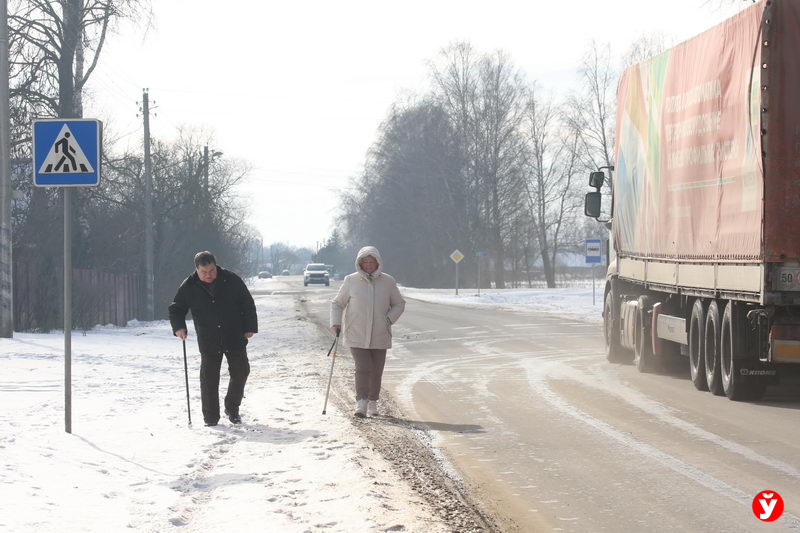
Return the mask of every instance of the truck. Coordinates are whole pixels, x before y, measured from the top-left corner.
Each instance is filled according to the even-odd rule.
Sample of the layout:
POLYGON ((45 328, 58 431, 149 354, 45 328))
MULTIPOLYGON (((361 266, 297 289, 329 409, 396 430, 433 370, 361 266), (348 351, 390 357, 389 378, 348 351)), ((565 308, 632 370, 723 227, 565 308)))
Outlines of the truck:
POLYGON ((590 173, 584 213, 609 227, 610 257, 606 275, 602 316, 607 360, 617 363, 633 362, 640 372, 654 371, 673 358, 685 357, 694 387, 735 400, 756 400, 785 373, 792 373, 800 359, 800 97, 800 63, 796 60, 800 44, 800 0, 761 0, 720 24, 641 63, 630 66, 620 76, 617 92, 613 165, 590 173))

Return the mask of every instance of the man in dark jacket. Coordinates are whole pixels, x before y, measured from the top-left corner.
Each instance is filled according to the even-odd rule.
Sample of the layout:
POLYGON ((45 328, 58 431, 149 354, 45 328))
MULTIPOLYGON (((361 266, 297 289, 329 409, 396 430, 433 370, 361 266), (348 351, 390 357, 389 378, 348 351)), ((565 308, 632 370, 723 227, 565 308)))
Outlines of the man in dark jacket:
POLYGON ((225 400, 225 413, 235 425, 241 422, 239 410, 250 368, 246 350, 247 341, 258 331, 256 308, 252 296, 241 278, 235 274, 216 265, 216 260, 211 252, 203 251, 194 256, 196 271, 183 281, 168 310, 173 334, 183 340, 187 339, 186 313, 191 310, 201 355, 201 368, 200 373, 202 410, 206 426, 216 426, 220 418, 219 399, 219 385, 221 364, 223 355, 227 358, 230 378, 225 400))

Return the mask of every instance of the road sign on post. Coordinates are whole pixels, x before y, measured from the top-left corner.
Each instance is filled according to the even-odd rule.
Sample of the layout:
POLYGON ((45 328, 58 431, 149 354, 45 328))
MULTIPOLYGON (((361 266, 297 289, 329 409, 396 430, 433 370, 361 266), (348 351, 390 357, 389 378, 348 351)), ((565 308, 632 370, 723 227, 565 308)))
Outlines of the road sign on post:
POLYGON ((596 302, 595 293, 595 280, 594 265, 601 262, 602 255, 601 250, 601 239, 586 239, 586 263, 591 263, 593 292, 593 306, 596 302))
POLYGON ((33 121, 33 171, 34 185, 43 187, 54 186, 68 187, 73 186, 98 186, 100 181, 102 123, 95 119, 48 119, 33 121))
POLYGON ((65 391, 65 431, 70 434, 72 427, 71 406, 71 340, 72 318, 71 312, 72 298, 72 229, 71 199, 72 187, 98 186, 100 182, 102 123, 95 119, 48 119, 34 121, 32 136, 33 182, 36 187, 64 187, 64 301, 65 391))
POLYGON ((455 294, 458 295, 459 277, 459 269, 458 267, 461 260, 463 260, 464 256, 457 248, 450 255, 451 260, 455 262, 456 268, 456 277, 455 290, 455 294))

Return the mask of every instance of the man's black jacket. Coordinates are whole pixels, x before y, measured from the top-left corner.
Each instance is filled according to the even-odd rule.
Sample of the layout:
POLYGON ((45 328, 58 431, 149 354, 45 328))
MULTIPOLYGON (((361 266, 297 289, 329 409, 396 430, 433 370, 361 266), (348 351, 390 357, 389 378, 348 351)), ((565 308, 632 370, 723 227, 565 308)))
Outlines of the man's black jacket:
POLYGON ((169 308, 169 316, 173 332, 186 328, 185 316, 191 310, 200 351, 204 353, 240 349, 245 347, 249 341, 242 335, 246 332, 256 333, 258 329, 256 309, 252 296, 241 278, 234 273, 217 266, 217 277, 213 285, 213 295, 206 284, 202 283, 196 271, 182 282, 169 308))

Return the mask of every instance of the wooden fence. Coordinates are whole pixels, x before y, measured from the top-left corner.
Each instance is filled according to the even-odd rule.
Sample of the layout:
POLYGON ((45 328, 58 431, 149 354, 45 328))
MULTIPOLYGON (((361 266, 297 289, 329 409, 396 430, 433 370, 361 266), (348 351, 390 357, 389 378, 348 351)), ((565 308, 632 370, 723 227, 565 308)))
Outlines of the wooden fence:
MULTIPOLYGON (((99 324, 112 324, 123 326, 139 315, 141 308, 141 289, 138 276, 131 274, 120 274, 73 268, 72 305, 73 328, 78 329, 88 329, 99 324)), ((13 272, 14 312, 14 329, 18 331, 46 331, 63 328, 63 272, 52 272, 36 264, 15 262, 13 272)))

